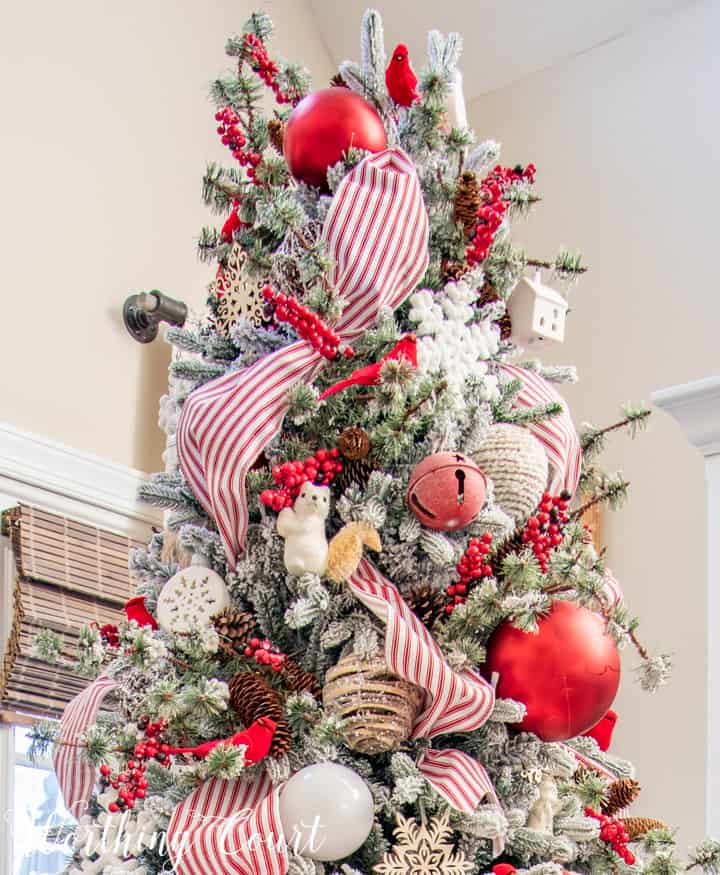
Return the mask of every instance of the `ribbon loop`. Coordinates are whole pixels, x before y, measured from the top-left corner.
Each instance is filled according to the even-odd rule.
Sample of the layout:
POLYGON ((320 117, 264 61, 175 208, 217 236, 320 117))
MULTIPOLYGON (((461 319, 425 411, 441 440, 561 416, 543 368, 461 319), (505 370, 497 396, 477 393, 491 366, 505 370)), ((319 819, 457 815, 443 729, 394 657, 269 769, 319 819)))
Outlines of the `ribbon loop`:
MULTIPOLYGON (((247 471, 270 440, 278 434, 286 412, 288 391, 300 381, 312 381, 326 362, 305 340, 268 354, 249 367, 213 380, 193 392, 184 404, 178 423, 177 446, 181 470, 205 510, 216 520, 230 566, 234 568, 237 556, 244 548, 248 517, 245 481, 247 471)), ((428 222, 417 173, 411 160, 399 149, 390 149, 362 160, 343 180, 330 207, 321 236, 334 263, 331 280, 345 307, 335 329, 343 340, 349 343, 374 323, 383 307, 396 308, 406 299, 426 270, 428 259, 428 222)))

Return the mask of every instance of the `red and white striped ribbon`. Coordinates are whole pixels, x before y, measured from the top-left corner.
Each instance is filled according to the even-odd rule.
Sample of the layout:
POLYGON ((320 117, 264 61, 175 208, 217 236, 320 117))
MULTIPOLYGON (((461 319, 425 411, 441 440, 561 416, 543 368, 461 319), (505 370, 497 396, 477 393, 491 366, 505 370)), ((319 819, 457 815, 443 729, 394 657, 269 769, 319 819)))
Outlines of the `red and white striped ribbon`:
POLYGON ((95 721, 103 700, 108 693, 120 685, 106 676, 102 675, 71 700, 64 710, 59 729, 59 739, 65 743, 57 745, 53 754, 53 764, 66 809, 77 819, 85 814, 88 802, 92 794, 95 781, 95 769, 86 762, 82 748, 75 746, 88 726, 95 721))
POLYGON ((551 402, 561 402, 564 411, 558 415, 528 425, 529 429, 544 447, 551 469, 551 475, 548 490, 556 495, 564 489, 574 495, 580 478, 582 459, 582 452, 579 438, 565 401, 553 386, 544 378, 530 370, 507 364, 500 366, 500 370, 509 377, 519 380, 522 384, 522 388, 516 399, 517 405, 527 408, 551 402))
MULTIPOLYGON (((312 381, 326 361, 307 341, 299 341, 263 357, 251 366, 212 381, 192 393, 183 406, 177 429, 177 448, 181 470, 204 508, 216 520, 231 568, 244 547, 248 515, 244 476, 270 440, 278 433, 287 409, 287 393, 296 383, 312 381)), ((334 265, 330 280, 345 305, 335 330, 344 342, 351 342, 374 323, 382 307, 396 308, 407 298, 425 271, 428 261, 428 222, 417 173, 411 160, 398 148, 367 157, 344 178, 330 206, 322 236, 334 265)))
POLYGON ((262 773, 251 779, 226 781, 215 778, 206 781, 175 808, 168 828, 167 847, 175 872, 179 875, 285 875, 288 865, 288 856, 279 814, 279 788, 274 788, 266 774, 262 773))

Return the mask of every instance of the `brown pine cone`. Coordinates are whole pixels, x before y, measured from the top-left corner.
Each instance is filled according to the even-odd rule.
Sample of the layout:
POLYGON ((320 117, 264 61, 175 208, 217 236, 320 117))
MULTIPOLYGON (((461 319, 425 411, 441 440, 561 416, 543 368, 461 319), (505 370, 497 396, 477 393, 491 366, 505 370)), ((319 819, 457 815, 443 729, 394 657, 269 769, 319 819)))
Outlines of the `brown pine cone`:
POLYGON ((249 613, 231 608, 227 608, 213 616, 213 623, 220 638, 220 647, 226 654, 231 655, 243 650, 248 641, 252 637, 257 625, 255 618, 249 613))
MULTIPOLYGON (((487 304, 500 300, 500 297, 490 283, 486 282, 482 287, 480 296, 477 302, 477 306, 481 307, 487 304)), ((504 315, 494 323, 500 328, 501 339, 505 340, 512 335, 512 323, 509 313, 506 311, 504 315)))
POLYGON ((274 757, 280 757, 291 748, 291 735, 279 693, 268 684, 260 675, 250 672, 242 672, 235 675, 229 682, 230 704, 237 713, 245 727, 249 727, 253 722, 261 717, 268 717, 275 722, 276 726, 269 754, 274 757))
POLYGON ((367 459, 352 461, 343 461, 343 470, 336 475, 333 485, 337 489, 339 494, 343 492, 352 485, 354 485, 364 488, 367 484, 370 476, 374 469, 373 466, 367 459))
POLYGON ((463 275, 467 273, 470 269, 468 265, 464 262, 458 261, 446 261, 443 266, 443 278, 445 282, 453 281, 457 281, 461 279, 463 275))
POLYGON ((457 182, 454 200, 454 219, 462 223, 466 241, 472 237, 477 223, 477 214, 482 202, 480 187, 475 173, 471 171, 464 171, 460 176, 457 182))
POLYGON ((427 628, 431 629, 437 620, 446 615, 445 609, 446 597, 442 591, 434 588, 429 583, 421 583, 413 586, 404 597, 409 607, 424 624, 427 628))
POLYGON ((274 149, 281 155, 283 155, 285 124, 281 119, 273 118, 268 121, 267 126, 269 138, 274 149))
POLYGON ((659 820, 645 817, 628 817, 621 820, 629 836, 629 841, 634 841, 643 837, 648 831, 656 829, 667 829, 666 824, 659 820))
POLYGON ((339 72, 331 78, 330 83, 331 87, 341 87, 346 88, 348 87, 344 80, 339 72))
POLYGON ((502 573, 503 560, 509 555, 521 553, 527 546, 523 541, 524 528, 518 527, 511 535, 488 554, 487 562, 492 567, 493 572, 496 576, 502 573))
POLYGON ((367 458, 371 449, 370 439, 367 433, 361 427, 348 427, 343 430, 340 435, 338 441, 338 448, 343 458, 352 461, 362 460, 367 458))
POLYGON ((601 807, 602 813, 611 816, 624 809, 633 803, 640 793, 641 787, 639 783, 633 779, 627 778, 614 781, 608 788, 605 799, 601 807))
POLYGON ((316 676, 291 659, 287 659, 284 664, 281 673, 287 687, 293 692, 309 692, 315 699, 320 700, 322 696, 322 688, 316 676))

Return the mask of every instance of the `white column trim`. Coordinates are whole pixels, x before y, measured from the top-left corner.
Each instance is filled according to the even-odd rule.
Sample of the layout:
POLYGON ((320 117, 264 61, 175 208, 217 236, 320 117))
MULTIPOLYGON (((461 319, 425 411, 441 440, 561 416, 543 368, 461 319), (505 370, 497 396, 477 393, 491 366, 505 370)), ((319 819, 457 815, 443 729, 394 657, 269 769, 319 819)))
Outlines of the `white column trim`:
POLYGON ((705 829, 708 834, 720 834, 720 637, 716 621, 720 613, 720 490, 720 376, 704 379, 658 391, 651 396, 653 402, 672 416, 681 426, 687 438, 705 457, 705 471, 707 494, 707 523, 708 577, 706 585, 707 623, 707 676, 706 680, 707 702, 705 829))
POLYGON ((106 529, 142 539, 147 537, 151 526, 162 526, 162 512, 137 501, 138 486, 147 477, 144 473, 108 460, 17 429, 9 425, 0 423, 0 508, 23 502, 106 529))
POLYGON ((656 391, 651 396, 652 402, 667 412, 681 425, 689 441, 706 456, 720 453, 720 376, 716 376, 656 391))

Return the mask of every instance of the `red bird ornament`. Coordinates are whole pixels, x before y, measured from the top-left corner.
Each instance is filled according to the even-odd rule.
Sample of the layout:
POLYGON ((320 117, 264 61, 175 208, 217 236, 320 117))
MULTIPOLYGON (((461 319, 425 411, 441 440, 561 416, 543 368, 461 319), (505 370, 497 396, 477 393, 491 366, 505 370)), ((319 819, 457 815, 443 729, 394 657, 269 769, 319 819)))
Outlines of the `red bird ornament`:
POLYGON ((158 629, 158 625, 154 617, 150 614, 145 606, 145 595, 140 595, 132 598, 127 601, 124 608, 128 621, 135 620, 141 626, 148 626, 154 630, 158 629))
POLYGON ((275 722, 268 717, 261 717, 248 728, 237 733, 227 739, 219 739, 206 742, 191 748, 172 747, 167 750, 168 754, 178 754, 191 755, 203 759, 216 747, 221 744, 228 744, 234 746, 246 745, 245 761, 249 766, 258 762, 268 754, 276 728, 275 722))
POLYGON ((594 738, 601 751, 607 751, 612 743, 612 738, 618 717, 618 715, 614 710, 610 709, 601 719, 597 724, 583 734, 590 737, 594 738))
POLYGON ((340 381, 327 389, 318 397, 320 401, 327 397, 353 385, 363 385, 367 386, 376 384, 379 380, 380 371, 384 362, 390 360, 406 359, 413 369, 417 367, 417 341, 415 335, 409 334, 400 340, 396 346, 379 361, 354 371, 348 378, 340 381))
POLYGON ((418 81, 410 63, 408 49, 405 44, 399 43, 393 53, 392 58, 386 70, 386 86, 393 101, 400 106, 408 107, 420 99, 416 87, 418 81))

